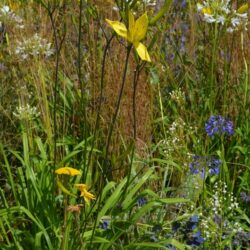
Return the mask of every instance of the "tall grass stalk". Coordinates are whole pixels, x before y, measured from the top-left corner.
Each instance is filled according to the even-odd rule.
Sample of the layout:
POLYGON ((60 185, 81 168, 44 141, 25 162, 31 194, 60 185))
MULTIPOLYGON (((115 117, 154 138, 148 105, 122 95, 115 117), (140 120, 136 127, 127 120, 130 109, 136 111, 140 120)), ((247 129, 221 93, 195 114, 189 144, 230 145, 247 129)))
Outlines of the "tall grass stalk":
POLYGON ((244 84, 244 98, 243 107, 245 110, 248 100, 247 98, 248 94, 248 90, 249 78, 248 65, 246 60, 244 45, 244 35, 242 31, 240 36, 241 40, 241 49, 244 65, 245 69, 244 84))

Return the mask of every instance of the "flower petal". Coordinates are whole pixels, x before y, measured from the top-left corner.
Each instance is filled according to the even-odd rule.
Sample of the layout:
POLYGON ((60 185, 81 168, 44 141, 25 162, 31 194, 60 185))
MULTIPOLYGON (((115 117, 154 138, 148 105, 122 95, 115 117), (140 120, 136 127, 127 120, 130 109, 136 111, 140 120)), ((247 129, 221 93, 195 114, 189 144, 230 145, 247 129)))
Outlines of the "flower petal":
POLYGON ((241 14, 246 13, 247 13, 249 7, 248 3, 241 5, 237 11, 237 12, 241 14))
POLYGON ((141 16, 141 17, 137 19, 134 26, 133 35, 133 40, 134 42, 138 42, 144 38, 146 34, 148 26, 148 18, 146 13, 141 16))
POLYGON ((140 58, 145 61, 151 62, 151 60, 147 50, 146 46, 141 43, 134 43, 134 46, 140 58))
POLYGON ((60 168, 55 171, 56 174, 64 174, 73 176, 78 175, 80 175, 81 172, 79 170, 69 167, 62 167, 64 168, 60 168))
POLYGON ((87 188, 89 187, 85 184, 75 184, 74 186, 80 190, 80 191, 85 190, 89 189, 87 188))
POLYGON ((212 15, 212 11, 210 7, 203 7, 205 8, 201 8, 203 9, 201 10, 204 15, 207 14, 208 15, 212 15))
POLYGON ((80 196, 81 197, 83 197, 86 203, 89 205, 90 201, 95 199, 95 196, 91 193, 87 191, 88 187, 86 184, 75 184, 74 186, 79 189, 81 193, 80 196))
POLYGON ((118 21, 112 21, 108 19, 106 19, 106 21, 114 30, 118 35, 128 40, 128 32, 126 26, 122 23, 118 21))

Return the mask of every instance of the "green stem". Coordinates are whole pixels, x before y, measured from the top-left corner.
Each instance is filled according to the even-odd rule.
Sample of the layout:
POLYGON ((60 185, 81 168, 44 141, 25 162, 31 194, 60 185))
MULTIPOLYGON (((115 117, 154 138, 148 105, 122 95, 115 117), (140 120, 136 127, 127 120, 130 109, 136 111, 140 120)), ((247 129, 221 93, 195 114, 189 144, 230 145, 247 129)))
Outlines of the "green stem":
POLYGON ((167 138, 167 136, 164 123, 164 114, 163 105, 161 92, 160 88, 160 84, 158 81, 157 88, 158 86, 158 90, 159 100, 160 108, 162 123, 163 130, 165 139, 167 138))
POLYGON ((172 1, 174 0, 165 0, 165 1, 162 7, 154 17, 149 21, 149 25, 153 26, 154 25, 155 25, 158 20, 167 12, 168 12, 172 4, 172 1))

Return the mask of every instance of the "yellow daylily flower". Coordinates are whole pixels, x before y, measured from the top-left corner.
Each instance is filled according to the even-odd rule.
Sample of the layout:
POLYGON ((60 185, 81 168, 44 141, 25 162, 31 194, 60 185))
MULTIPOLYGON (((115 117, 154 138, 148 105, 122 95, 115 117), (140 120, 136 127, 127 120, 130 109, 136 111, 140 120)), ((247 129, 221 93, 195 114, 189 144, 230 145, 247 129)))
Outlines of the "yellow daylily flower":
POLYGON ((63 167, 58 169, 54 172, 57 174, 64 174, 73 176, 77 175, 79 175, 82 173, 78 170, 70 167, 63 167))
POLYGON ((86 203, 89 205, 90 201, 95 199, 95 196, 89 192, 86 190, 88 190, 88 186, 85 184, 75 184, 75 187, 79 189, 81 193, 80 196, 81 197, 83 197, 86 203))
POLYGON ((112 21, 108 19, 106 19, 107 23, 112 27, 117 34, 132 43, 140 58, 145 61, 151 62, 151 60, 147 50, 146 46, 144 45, 140 42, 145 36, 147 31, 148 25, 148 18, 146 13, 145 13, 135 21, 134 17, 131 11, 129 11, 129 19, 128 30, 127 28, 124 24, 118 21, 112 21))
POLYGON ((239 8, 237 11, 239 14, 243 14, 247 12, 249 7, 248 3, 244 4, 240 7, 239 8))

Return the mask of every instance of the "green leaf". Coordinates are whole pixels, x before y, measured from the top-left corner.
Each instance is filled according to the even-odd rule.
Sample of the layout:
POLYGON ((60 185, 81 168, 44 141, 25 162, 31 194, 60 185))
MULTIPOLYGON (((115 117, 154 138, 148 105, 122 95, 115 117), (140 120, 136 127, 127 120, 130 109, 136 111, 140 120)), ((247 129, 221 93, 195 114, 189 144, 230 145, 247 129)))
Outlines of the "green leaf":
POLYGON ((130 205, 133 199, 133 197, 138 191, 147 180, 152 174, 154 170, 155 169, 149 169, 142 178, 140 178, 138 183, 132 188, 126 196, 125 200, 123 201, 123 205, 124 209, 127 209, 130 205))
POLYGON ((127 178, 124 178, 121 182, 116 188, 112 194, 107 200, 105 204, 101 210, 98 214, 98 216, 97 221, 99 222, 101 218, 102 217, 110 210, 115 206, 120 197, 122 193, 122 189, 126 183, 127 178))
POLYGON ((190 202, 190 200, 182 198, 163 198, 165 199, 160 199, 159 202, 161 202, 165 204, 172 204, 181 203, 185 203, 190 202))
POLYGON ((160 202, 152 201, 150 202, 138 209, 138 211, 132 216, 131 220, 134 224, 136 222, 143 216, 153 208, 162 206, 162 204, 160 202))
MULTIPOLYGON (((132 243, 124 247, 123 249, 138 249, 134 247, 148 247, 148 249, 156 248, 160 249, 158 248, 163 249, 169 249, 163 245, 159 243, 147 242, 143 242, 139 243, 132 243)), ((139 248, 142 249, 144 248, 139 248)))

